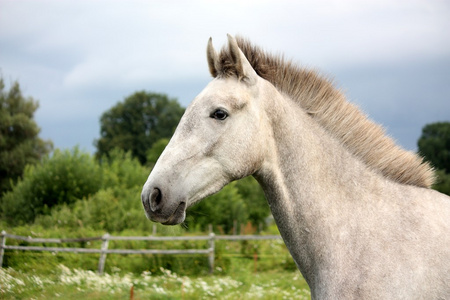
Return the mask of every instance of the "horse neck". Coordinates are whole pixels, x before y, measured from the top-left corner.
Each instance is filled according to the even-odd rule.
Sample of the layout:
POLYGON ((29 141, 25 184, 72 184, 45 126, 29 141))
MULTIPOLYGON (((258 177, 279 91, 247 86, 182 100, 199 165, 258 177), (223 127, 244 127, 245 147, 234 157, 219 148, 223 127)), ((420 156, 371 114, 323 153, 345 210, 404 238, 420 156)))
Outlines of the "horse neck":
POLYGON ((275 220, 288 248, 309 284, 313 285, 315 270, 320 263, 321 254, 326 255, 327 247, 323 246, 328 241, 332 241, 333 227, 345 220, 347 214, 352 213, 352 207, 364 205, 364 200, 368 189, 376 189, 386 181, 378 175, 370 171, 323 129, 292 101, 281 96, 271 95, 271 103, 267 114, 272 131, 268 144, 269 153, 263 167, 255 174, 255 178, 259 181, 265 193, 275 220))

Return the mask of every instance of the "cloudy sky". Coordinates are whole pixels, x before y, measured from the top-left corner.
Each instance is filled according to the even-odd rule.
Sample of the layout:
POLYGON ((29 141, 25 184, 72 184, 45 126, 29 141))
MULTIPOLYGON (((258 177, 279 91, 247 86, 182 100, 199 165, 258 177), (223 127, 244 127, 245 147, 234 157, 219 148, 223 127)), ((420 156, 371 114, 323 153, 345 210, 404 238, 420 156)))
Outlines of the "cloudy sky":
POLYGON ((102 113, 137 90, 144 90, 166 94, 177 99, 186 107, 210 80, 205 53, 207 40, 211 35, 217 49, 225 43, 227 33, 243 35, 264 48, 277 54, 281 53, 307 67, 315 68, 334 78, 338 87, 344 90, 350 101, 359 105, 373 120, 384 125, 388 133, 407 149, 414 150, 422 127, 427 123, 450 120, 450 2, 446 0, 373 0, 247 1, 243 0, 211 1, 107 1, 65 0, 52 1, 32 0, 0 0, 0 70, 7 83, 18 80, 25 95, 39 100, 40 106, 35 117, 42 130, 41 137, 52 140, 57 148, 71 148, 76 145, 89 152, 96 152, 92 141, 99 137, 99 119, 102 113))

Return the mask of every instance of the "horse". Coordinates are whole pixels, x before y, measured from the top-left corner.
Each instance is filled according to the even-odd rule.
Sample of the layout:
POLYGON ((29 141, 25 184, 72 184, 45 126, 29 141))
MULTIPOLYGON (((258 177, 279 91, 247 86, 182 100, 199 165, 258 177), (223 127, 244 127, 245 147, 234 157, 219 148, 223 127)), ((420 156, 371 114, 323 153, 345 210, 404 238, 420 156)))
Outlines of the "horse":
POLYGON ((212 80, 187 108, 169 143, 158 160, 143 187, 141 199, 147 218, 166 225, 181 224, 185 219, 187 208, 216 192, 232 181, 253 175, 261 186, 281 235, 298 268, 310 287, 312 299, 450 299, 450 197, 429 188, 435 179, 433 169, 417 154, 404 150, 386 135, 383 128, 369 119, 359 108, 347 101, 343 93, 333 86, 333 82, 315 71, 305 69, 279 55, 272 55, 244 38, 228 36, 228 45, 216 53, 210 37, 207 47, 207 61, 212 80))

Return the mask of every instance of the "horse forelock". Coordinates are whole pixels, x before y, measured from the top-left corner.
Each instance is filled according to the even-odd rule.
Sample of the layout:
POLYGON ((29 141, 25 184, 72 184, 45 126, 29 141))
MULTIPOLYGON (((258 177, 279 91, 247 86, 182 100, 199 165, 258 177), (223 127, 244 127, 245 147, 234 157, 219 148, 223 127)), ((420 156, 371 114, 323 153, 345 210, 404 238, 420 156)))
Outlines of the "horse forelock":
MULTIPOLYGON (((345 147, 369 167, 390 179, 400 183, 430 188, 434 181, 434 172, 430 165, 417 154, 405 150, 400 147, 386 134, 381 126, 369 120, 359 108, 347 101, 343 93, 334 87, 332 81, 322 76, 318 72, 304 69, 279 55, 272 55, 253 45, 247 40, 241 37, 236 37, 238 45, 258 75, 271 83, 281 92, 287 95, 298 103, 309 115, 332 135, 338 138, 345 147)), ((217 77, 223 77, 238 76, 232 57, 228 48, 223 48, 218 55, 217 77)))

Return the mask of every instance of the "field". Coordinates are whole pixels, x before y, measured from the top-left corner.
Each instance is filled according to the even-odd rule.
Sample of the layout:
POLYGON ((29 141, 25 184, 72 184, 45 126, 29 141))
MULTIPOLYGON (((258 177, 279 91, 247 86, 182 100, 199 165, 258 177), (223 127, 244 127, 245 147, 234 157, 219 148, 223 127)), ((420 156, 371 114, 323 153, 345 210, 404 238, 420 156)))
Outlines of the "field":
MULTIPOLYGON (((25 251, 17 250, 6 250, 3 263, 4 268, 0 268, 0 299, 225 299, 310 299, 309 288, 297 269, 282 240, 245 240, 237 241, 217 240, 215 244, 215 266, 213 275, 209 274, 208 255, 147 255, 135 254, 131 255, 111 254, 107 256, 104 276, 96 273, 100 254, 25 251)), ((173 241, 159 242, 137 241, 111 241, 110 249, 205 249, 208 245, 208 241, 173 241)), ((73 233, 47 231, 41 230, 39 234, 32 230, 16 228, 14 233, 26 236, 51 237, 74 237, 73 233)), ((63 247, 82 247, 99 249, 102 241, 95 241, 91 243, 65 243, 63 247)), ((24 241, 8 239, 7 245, 32 245, 24 241)), ((90 231, 86 233, 78 232, 81 236, 97 236, 102 234, 90 231)), ((127 236, 140 236, 141 232, 121 232, 127 236)), ((58 244, 45 243, 45 247, 58 246, 58 244)), ((267 232, 272 235, 277 232, 267 232)))
POLYGON ((98 275, 95 272, 77 269, 70 269, 60 264, 51 274, 27 273, 9 268, 0 269, 0 298, 5 299, 134 299, 285 299, 311 299, 308 286, 298 271, 291 271, 263 272, 259 273, 245 272, 231 275, 181 276, 168 270, 161 268, 159 276, 147 271, 139 275, 131 273, 123 273, 117 269, 112 274, 98 275))

